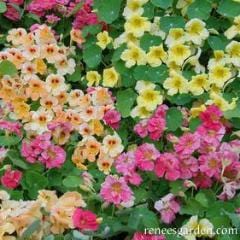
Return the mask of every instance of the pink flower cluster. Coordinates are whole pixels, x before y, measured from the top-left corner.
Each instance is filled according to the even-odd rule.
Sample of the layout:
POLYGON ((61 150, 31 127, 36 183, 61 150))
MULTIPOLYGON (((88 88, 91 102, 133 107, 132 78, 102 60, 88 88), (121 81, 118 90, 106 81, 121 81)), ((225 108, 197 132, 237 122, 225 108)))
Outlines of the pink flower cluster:
POLYGON ((107 125, 114 129, 118 129, 120 124, 121 118, 121 114, 117 111, 114 109, 110 109, 112 110, 108 110, 104 115, 103 119, 106 125, 107 125))
POLYGON ((132 240, 166 240, 166 238, 162 235, 155 235, 147 234, 139 232, 138 232, 136 233, 135 233, 132 240))
POLYGON ((180 211, 180 205, 177 200, 176 200, 174 195, 170 193, 159 200, 160 201, 155 202, 154 208, 160 213, 161 217, 161 219, 164 223, 168 224, 172 223, 175 219, 176 218, 176 214, 180 211))
POLYGON ((167 106, 163 104, 164 105, 160 105, 154 113, 149 119, 140 121, 139 123, 135 125, 134 130, 139 136, 143 138, 148 136, 153 140, 159 140, 163 133, 166 127, 166 112, 168 108, 167 106))
POLYGON ((21 6, 24 2, 24 0, 3 0, 5 1, 7 6, 7 10, 4 14, 5 17, 13 21, 18 21, 20 18, 20 14, 19 12, 14 5, 21 6))
POLYGON ((49 133, 45 133, 43 134, 38 136, 30 142, 25 141, 24 140, 22 145, 21 152, 22 156, 26 158, 26 160, 30 163, 34 163, 38 161, 45 165, 47 169, 56 168, 60 168, 65 161, 66 157, 66 153, 65 153, 64 149, 59 146, 55 145, 51 142, 51 134, 49 133))

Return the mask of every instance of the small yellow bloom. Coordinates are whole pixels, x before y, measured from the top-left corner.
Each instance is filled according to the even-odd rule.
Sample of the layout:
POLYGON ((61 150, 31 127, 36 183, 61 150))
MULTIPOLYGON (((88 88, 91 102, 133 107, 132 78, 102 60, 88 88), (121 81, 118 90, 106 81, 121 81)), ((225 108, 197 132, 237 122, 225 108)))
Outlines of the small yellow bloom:
POLYGON ((112 38, 109 35, 107 31, 104 31, 97 34, 97 40, 98 40, 96 44, 104 50, 107 46, 109 44, 112 42, 112 38))
POLYGON ((141 80, 139 81, 137 81, 137 83, 135 87, 135 90, 139 93, 141 94, 143 91, 148 89, 149 90, 154 90, 156 86, 155 84, 149 81, 145 81, 141 80))
POLYGON ((146 63, 146 53, 140 48, 134 45, 130 45, 128 49, 124 50, 124 51, 121 56, 121 59, 126 62, 125 63, 126 67, 129 68, 137 64, 138 65, 145 65, 146 63))
POLYGON ((86 80, 88 81, 87 85, 89 86, 93 86, 94 85, 98 86, 101 79, 101 75, 96 71, 88 71, 86 75, 86 80))
POLYGON ((171 46, 175 44, 183 44, 186 40, 186 38, 185 33, 183 28, 171 28, 169 31, 169 33, 166 39, 165 43, 169 46, 171 46))
POLYGON ((220 50, 215 50, 214 53, 214 58, 211 58, 208 63, 208 68, 212 68, 213 66, 219 64, 223 64, 223 66, 226 62, 225 54, 224 51, 220 50))
POLYGON ((146 108, 147 110, 148 111, 152 111, 156 109, 157 105, 161 104, 163 102, 163 98, 159 91, 156 90, 146 89, 140 92, 142 93, 137 97, 137 102, 139 106, 142 106, 146 108))
POLYGON ((206 74, 201 74, 199 75, 193 76, 191 81, 189 83, 189 89, 193 94, 194 95, 200 95, 205 92, 204 91, 204 90, 208 90, 209 88, 210 83, 209 85, 208 75, 206 74))
POLYGON ((238 16, 234 18, 234 21, 233 26, 232 26, 228 29, 226 29, 228 30, 224 32, 226 33, 224 33, 227 38, 230 39, 231 39, 240 34, 240 16, 238 16))
POLYGON ((234 41, 231 42, 231 43, 227 45, 226 49, 227 55, 228 53, 227 57, 229 58, 229 61, 237 67, 240 67, 240 42, 234 41))
POLYGON ((190 111, 192 117, 195 118, 193 117, 198 117, 200 113, 205 111, 206 110, 206 106, 203 104, 202 104, 198 106, 193 106, 190 111))
POLYGON ((104 69, 103 74, 103 86, 108 87, 113 87, 117 84, 119 79, 119 75, 117 71, 116 71, 114 67, 106 69, 104 69))
POLYGON ((191 55, 190 47, 182 44, 176 44, 171 47, 170 48, 168 54, 169 52, 169 61, 177 62, 175 63, 178 65, 182 65, 187 58, 191 55))
POLYGON ((226 82, 230 79, 232 75, 230 69, 230 68, 224 66, 219 64, 220 65, 216 65, 211 68, 209 74, 209 79, 211 83, 211 84, 215 84, 216 86, 220 88, 223 87, 226 82))
POLYGON ((128 0, 125 9, 124 7, 123 16, 125 16, 127 18, 131 17, 134 14, 142 15, 144 11, 143 7, 142 6, 149 0, 128 0))
POLYGON ((168 90, 168 95, 172 96, 173 95, 179 93, 181 94, 189 92, 188 91, 188 81, 181 75, 174 71, 170 73, 170 77, 165 80, 163 84, 163 87, 168 90))
POLYGON ((194 0, 178 0, 176 7, 177 9, 181 9, 181 12, 183 16, 185 16, 187 12, 188 7, 192 4, 194 0))
POLYGON ((138 117, 142 119, 150 117, 150 116, 152 113, 151 111, 147 110, 145 106, 136 106, 136 107, 132 109, 131 113, 131 117, 133 118, 138 117))
POLYGON ((156 46, 150 47, 149 51, 147 55, 147 60, 148 64, 152 66, 152 67, 156 67, 162 65, 160 64, 163 64, 161 63, 166 61, 167 55, 163 48, 162 44, 161 46, 156 46))
POLYGON ((150 31, 151 25, 151 24, 147 19, 146 17, 141 17, 140 15, 134 14, 128 19, 124 26, 126 32, 128 33, 132 33, 135 37, 139 37, 143 36, 144 32, 146 32, 150 31))
POLYGON ((185 28, 187 32, 187 36, 189 40, 193 42, 193 43, 197 45, 201 45, 202 41, 208 38, 209 34, 208 30, 205 28, 206 24, 202 21, 200 19, 194 18, 195 19, 191 19, 188 23, 187 21, 185 28))

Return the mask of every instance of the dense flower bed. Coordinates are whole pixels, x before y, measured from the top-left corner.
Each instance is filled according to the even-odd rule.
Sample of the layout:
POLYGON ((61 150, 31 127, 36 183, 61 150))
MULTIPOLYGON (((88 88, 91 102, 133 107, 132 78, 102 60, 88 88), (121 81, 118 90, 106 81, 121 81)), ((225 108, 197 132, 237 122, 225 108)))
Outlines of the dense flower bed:
POLYGON ((0 230, 0 240, 24 239, 65 240, 121 239, 130 240, 194 240, 198 239, 237 240, 240 234, 240 132, 240 83, 240 1, 236 0, 38 0, 27 1, 18 0, 2 0, 0 4, 0 21, 2 29, 0 37, 0 230), (234 229, 231 233, 224 231, 216 232, 220 229, 234 229))

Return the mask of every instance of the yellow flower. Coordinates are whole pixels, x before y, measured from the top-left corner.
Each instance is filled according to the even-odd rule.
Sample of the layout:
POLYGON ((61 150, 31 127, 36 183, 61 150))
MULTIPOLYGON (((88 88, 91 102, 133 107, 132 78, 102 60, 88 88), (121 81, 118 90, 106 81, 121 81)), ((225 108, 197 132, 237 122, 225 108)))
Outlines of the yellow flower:
POLYGON ((89 86, 93 86, 95 84, 97 86, 98 86, 101 79, 101 78, 100 74, 96 71, 88 71, 86 75, 86 80, 88 81, 87 85, 89 86))
POLYGON ((225 64, 226 62, 225 54, 224 51, 220 50, 215 50, 214 53, 214 58, 211 58, 208 63, 208 68, 212 68, 214 65, 219 64, 225 64))
POLYGON ((166 61, 167 55, 163 48, 162 44, 161 46, 156 46, 150 47, 149 51, 147 55, 147 60, 148 64, 152 66, 152 67, 156 67, 162 65, 160 64, 163 64, 161 63, 166 61))
POLYGON ((191 115, 193 118, 198 117, 200 113, 206 110, 206 106, 203 104, 199 105, 201 106, 193 106, 190 111, 191 115))
POLYGON ((213 238, 215 234, 214 233, 214 227, 212 223, 207 219, 204 219, 198 220, 198 216, 192 216, 188 222, 181 228, 181 232, 185 239, 190 240, 195 240, 200 237, 206 237, 213 238))
POLYGON ((209 84, 208 75, 206 74, 202 74, 194 76, 193 76, 191 81, 189 83, 189 89, 193 94, 194 95, 200 95, 205 92, 204 91, 204 90, 208 90, 209 88, 209 84))
POLYGON ((142 94, 140 93, 143 92, 143 91, 148 89, 149 90, 154 90, 156 86, 155 84, 149 81, 145 81, 141 80, 139 81, 137 81, 137 83, 135 87, 135 89, 138 93, 142 94))
POLYGON ((169 61, 177 62, 175 63, 178 65, 182 65, 187 58, 191 55, 191 52, 189 47, 182 44, 176 44, 171 47, 170 46, 169 53, 169 61))
POLYGON ((144 11, 145 10, 141 7, 149 0, 128 0, 125 9, 124 7, 123 16, 125 16, 127 18, 131 17, 134 14, 142 15, 144 11))
POLYGON ((234 41, 231 42, 231 43, 227 45, 226 50, 226 51, 228 54, 229 59, 231 63, 235 65, 236 67, 240 67, 240 42, 234 41))
POLYGON ((133 118, 138 117, 142 119, 150 117, 150 116, 152 113, 151 111, 147 110, 145 106, 136 106, 136 107, 132 109, 131 113, 131 117, 133 118))
POLYGON ((205 28, 206 24, 202 21, 199 19, 195 18, 186 23, 185 28, 187 32, 187 36, 189 40, 193 42, 193 43, 197 45, 201 45, 202 41, 208 38, 209 34, 208 30, 205 28))
POLYGON ((135 64, 140 65, 145 65, 146 63, 146 53, 140 48, 136 46, 132 45, 127 49, 125 50, 124 51, 121 56, 121 59, 126 62, 125 63, 126 67, 129 68, 135 65, 135 64))
POLYGON ((181 75, 174 71, 170 73, 170 77, 165 80, 163 84, 163 87, 168 90, 168 95, 172 96, 173 95, 179 93, 181 94, 189 92, 188 91, 188 81, 181 75))
POLYGON ((144 32, 149 31, 150 31, 151 25, 151 24, 147 19, 146 17, 141 17, 140 15, 134 14, 128 19, 124 26, 126 32, 128 33, 132 33, 135 37, 139 37, 143 36, 144 32))
POLYGON ((169 33, 166 39, 165 43, 169 46, 171 46, 175 44, 183 44, 186 40, 184 29, 180 28, 171 28, 169 31, 169 33))
POLYGON ((214 104, 219 107, 222 111, 226 111, 234 109, 236 107, 236 103, 238 99, 239 98, 234 98, 233 97, 232 102, 228 102, 226 99, 225 100, 221 94, 219 94, 212 92, 210 95, 211 100, 209 100, 205 103, 208 104, 214 104))
POLYGON ((113 87, 117 84, 119 79, 119 75, 117 71, 116 71, 114 67, 106 69, 104 69, 103 74, 103 86, 108 87, 113 87))
POLYGON ((188 7, 192 4, 194 0, 178 0, 176 7, 177 9, 181 9, 181 12, 183 16, 185 16, 187 12, 188 7))
POLYGON ((103 49, 105 49, 109 43, 110 44, 112 42, 112 38, 109 35, 107 31, 104 31, 97 34, 97 40, 98 40, 96 44, 103 49))
POLYGON ((139 40, 131 33, 127 33, 125 32, 123 33, 118 37, 114 39, 113 45, 114 49, 118 48, 119 47, 124 43, 127 43, 127 46, 136 45, 140 44, 139 43, 139 40))
POLYGON ((156 107, 163 102, 163 98, 160 93, 159 91, 150 89, 144 89, 146 90, 142 90, 140 94, 137 98, 137 101, 138 105, 142 107, 142 106, 146 108, 147 111, 151 111, 155 110, 156 107))
POLYGON ((224 86, 225 82, 226 82, 230 79, 232 75, 230 69, 227 67, 223 67, 225 66, 218 64, 220 65, 216 65, 211 68, 209 74, 209 79, 211 83, 216 85, 216 86, 220 88, 224 86))
POLYGON ((35 59, 34 62, 34 64, 36 72, 42 75, 45 73, 46 73, 47 69, 47 66, 42 59, 35 59))
POLYGON ((234 18, 233 26, 232 26, 228 29, 226 29, 228 30, 224 32, 226 33, 224 33, 227 38, 230 39, 234 38, 235 36, 240 34, 240 16, 238 16, 234 18))

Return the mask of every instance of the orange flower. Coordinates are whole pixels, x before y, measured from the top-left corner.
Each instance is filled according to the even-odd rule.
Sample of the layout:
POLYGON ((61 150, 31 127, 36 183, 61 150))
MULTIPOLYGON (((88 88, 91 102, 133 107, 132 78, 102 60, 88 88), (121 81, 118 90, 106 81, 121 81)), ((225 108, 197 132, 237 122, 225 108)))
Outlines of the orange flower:
POLYGON ((44 96, 45 92, 46 94, 45 86, 45 82, 44 82, 37 78, 34 78, 29 81, 29 85, 26 89, 26 94, 28 98, 30 98, 35 101, 39 99, 40 97, 44 96))
POLYGON ((72 29, 70 33, 71 39, 73 41, 79 44, 82 44, 84 42, 84 38, 82 37, 82 33, 81 31, 76 29, 72 29))

